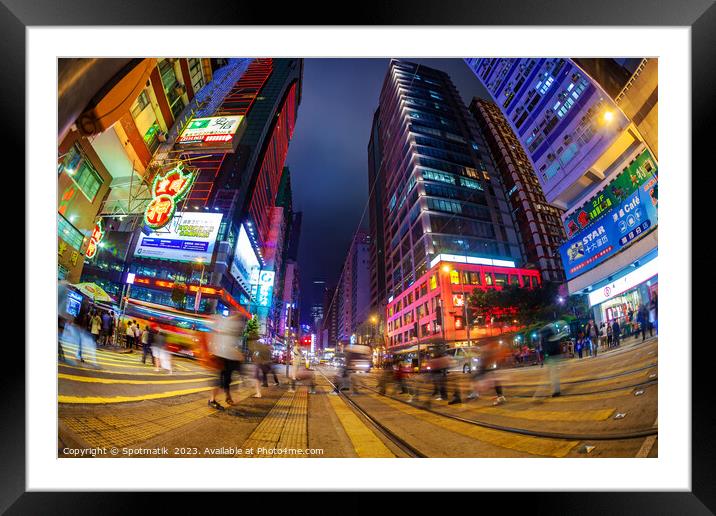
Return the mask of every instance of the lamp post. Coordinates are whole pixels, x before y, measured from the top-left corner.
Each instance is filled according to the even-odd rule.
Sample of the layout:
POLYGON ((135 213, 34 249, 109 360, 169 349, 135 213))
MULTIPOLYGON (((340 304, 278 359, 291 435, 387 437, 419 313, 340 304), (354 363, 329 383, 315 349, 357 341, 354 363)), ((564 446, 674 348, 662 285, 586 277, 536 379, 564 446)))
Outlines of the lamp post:
POLYGON ((196 261, 201 264, 201 274, 198 287, 197 292, 195 299, 195 313, 198 313, 198 311, 201 299, 201 290, 203 282, 205 268, 204 263, 204 259, 201 257, 197 258, 196 257, 196 261))
MULTIPOLYGON (((375 350, 376 344, 376 334, 377 318, 374 314, 370 318, 371 323, 372 321, 372 327, 371 346, 372 350, 375 350)), ((378 361, 378 365, 382 365, 382 358, 379 351, 378 361)))

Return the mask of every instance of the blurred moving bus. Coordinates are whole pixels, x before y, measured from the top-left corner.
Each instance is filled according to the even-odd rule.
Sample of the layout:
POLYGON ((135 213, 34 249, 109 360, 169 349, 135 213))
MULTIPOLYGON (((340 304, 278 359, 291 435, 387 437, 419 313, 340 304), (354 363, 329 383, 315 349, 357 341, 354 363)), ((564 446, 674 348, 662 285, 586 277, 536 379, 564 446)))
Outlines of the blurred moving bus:
POLYGON ((155 330, 163 330, 166 335, 166 347, 169 352, 177 355, 192 358, 199 358, 203 350, 202 342, 213 330, 213 316, 191 313, 152 303, 137 300, 129 299, 125 311, 123 319, 137 322, 143 331, 146 325, 155 330))

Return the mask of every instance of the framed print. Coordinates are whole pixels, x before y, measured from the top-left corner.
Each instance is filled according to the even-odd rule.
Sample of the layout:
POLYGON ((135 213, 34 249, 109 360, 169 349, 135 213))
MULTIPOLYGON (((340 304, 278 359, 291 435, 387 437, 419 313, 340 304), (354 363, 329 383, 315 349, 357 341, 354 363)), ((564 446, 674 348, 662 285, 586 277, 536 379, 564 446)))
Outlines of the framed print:
POLYGON ((5 2, 3 9, 7 78, 3 83, 12 156, 26 155, 26 342, 24 362, 11 350, 6 374, 3 507, 9 513, 124 511, 147 500, 121 491, 162 491, 172 506, 183 491, 467 491, 528 492, 513 500, 534 511, 536 499, 546 513, 656 512, 710 514, 716 505, 709 471, 713 461, 706 356, 691 320, 706 321, 709 302, 692 296, 692 280, 703 280, 710 261, 702 244, 692 259, 691 225, 704 220, 689 209, 705 207, 706 177, 692 177, 692 157, 703 156, 711 129, 715 7, 709 2, 617 4, 611 1, 595 6, 569 4, 396 4, 397 9, 364 5, 349 19, 315 21, 309 8, 281 10, 268 20, 249 6, 114 6, 107 12, 80 0, 62 6, 5 2), (57 180, 43 174, 54 158, 57 180))

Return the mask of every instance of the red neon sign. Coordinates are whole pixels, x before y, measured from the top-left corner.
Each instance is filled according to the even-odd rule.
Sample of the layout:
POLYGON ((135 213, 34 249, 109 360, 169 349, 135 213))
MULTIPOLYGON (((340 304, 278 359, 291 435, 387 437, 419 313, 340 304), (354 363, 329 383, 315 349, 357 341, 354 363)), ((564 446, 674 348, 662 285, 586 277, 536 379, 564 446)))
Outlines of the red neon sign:
POLYGON ((103 238, 105 233, 102 225, 102 221, 100 218, 96 223, 93 229, 91 234, 89 243, 85 252, 85 256, 89 259, 92 259, 96 254, 98 246, 100 242, 103 238))
POLYGON ((151 191, 153 198, 148 205, 144 215, 144 221, 146 225, 152 229, 159 229, 167 225, 171 220, 176 210, 177 203, 186 195, 194 181, 196 175, 189 172, 184 172, 182 163, 178 163, 176 167, 170 171, 164 174, 157 174, 152 185, 151 191))

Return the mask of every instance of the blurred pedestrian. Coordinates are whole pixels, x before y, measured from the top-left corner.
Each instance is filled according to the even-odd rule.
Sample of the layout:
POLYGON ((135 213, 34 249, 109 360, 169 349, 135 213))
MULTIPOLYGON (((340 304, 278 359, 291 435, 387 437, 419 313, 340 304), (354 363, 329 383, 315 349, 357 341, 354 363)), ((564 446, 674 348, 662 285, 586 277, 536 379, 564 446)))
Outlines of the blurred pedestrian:
POLYGON ((589 332, 590 346, 592 357, 596 357, 598 353, 599 341, 599 337, 597 328, 594 320, 590 320, 589 325, 589 332))
POLYGON ((167 347, 168 340, 168 336, 165 331, 160 329, 155 337, 155 341, 157 341, 158 363, 161 369, 166 371, 170 374, 173 374, 171 355, 167 347))
POLYGON ((471 378, 471 391, 467 399, 478 399, 480 396, 480 391, 490 390, 494 389, 495 395, 492 405, 498 405, 504 403, 506 399, 503 392, 502 382, 497 371, 498 366, 501 361, 503 353, 500 350, 499 344, 492 342, 482 346, 480 350, 480 355, 478 364, 471 378))
POLYGON ((538 341, 535 346, 535 349, 537 360, 541 367, 545 366, 544 365, 544 361, 543 350, 541 341, 538 341))
MULTIPOLYGON (((302 359, 302 354, 299 346, 293 344, 291 352, 291 364, 290 373, 291 385, 288 392, 294 392, 297 379, 297 375, 302 359)), ((345 377, 346 370, 344 366, 343 371, 345 377)))
POLYGON ((100 329, 101 331, 102 321, 100 315, 96 312, 94 312, 90 320, 90 332, 95 343, 99 343, 100 329))
POLYGON ((551 387, 551 396, 556 397, 561 395, 561 388, 559 370, 562 361, 564 357, 560 340, 558 335, 551 325, 547 325, 540 330, 540 337, 545 356, 545 362, 548 368, 551 387))
POLYGON ((620 343, 620 339, 621 333, 620 326, 617 319, 614 319, 614 321, 612 327, 612 332, 613 346, 615 347, 619 347, 620 343))
POLYGON ((647 324, 648 318, 648 313, 645 305, 643 303, 638 307, 637 316, 637 321, 639 325, 639 330, 642 336, 642 343, 646 337, 647 324))
POLYGON ((136 348, 139 349, 141 338, 142 331, 141 330, 140 326, 136 320, 134 322, 133 320, 133 325, 134 337, 133 342, 136 348))
POLYGON ((100 344, 104 346, 108 345, 110 336, 111 322, 111 317, 108 311, 103 311, 101 317, 101 321, 100 344))
POLYGON ((606 347, 607 342, 606 341, 607 337, 606 330, 606 324, 603 322, 601 322, 599 328, 599 344, 601 347, 603 351, 606 347))
POLYGON ((585 345, 585 340, 583 331, 579 331, 577 335, 577 338, 575 343, 575 347, 578 354, 579 359, 583 359, 583 349, 585 345))
POLYGON ((433 357, 429 362, 429 366, 431 373, 433 384, 433 391, 432 395, 437 397, 433 398, 437 401, 445 400, 448 398, 447 389, 447 371, 449 363, 449 357, 447 356, 443 347, 439 347, 435 352, 433 357))
POLYGON ((131 320, 126 320, 125 341, 125 347, 128 349, 132 349, 135 337, 133 325, 131 320))
POLYGON ((147 324, 141 336, 141 341, 143 353, 142 358, 142 364, 146 364, 146 358, 149 357, 153 364, 153 356, 151 348, 152 340, 152 333, 150 328, 147 324))
POLYGON ((393 371, 394 364, 392 360, 386 359, 383 364, 381 373, 378 379, 378 390, 380 394, 386 394, 387 390, 387 386, 393 379, 395 375, 393 371))
POLYGON ((607 343, 607 347, 610 349, 612 348, 613 338, 612 332, 613 333, 612 327, 612 323, 608 321, 606 324, 607 343))
POLYGON ((165 338, 162 328, 157 327, 152 338, 152 342, 150 347, 154 366, 154 371, 159 373, 160 369, 160 362, 162 349, 165 342, 165 338))
POLYGON ((241 350, 244 327, 244 320, 238 317, 224 318, 218 315, 215 319, 214 331, 207 341, 207 355, 208 362, 218 375, 216 383, 210 394, 208 405, 219 410, 223 410, 223 406, 216 401, 216 397, 222 389, 225 394, 225 400, 228 405, 235 404, 231 395, 231 383, 234 370, 239 372, 244 356, 241 350))

